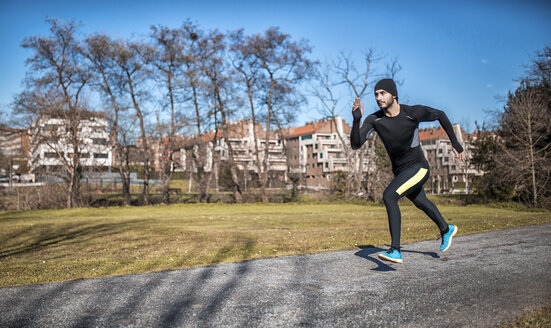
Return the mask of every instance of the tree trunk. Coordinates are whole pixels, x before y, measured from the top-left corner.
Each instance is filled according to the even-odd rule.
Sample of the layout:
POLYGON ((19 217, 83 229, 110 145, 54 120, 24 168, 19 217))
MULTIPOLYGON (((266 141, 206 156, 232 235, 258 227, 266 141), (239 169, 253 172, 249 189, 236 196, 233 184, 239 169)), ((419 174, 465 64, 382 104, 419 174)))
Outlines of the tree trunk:
POLYGON ((218 98, 220 107, 219 109, 222 116, 222 122, 224 138, 226 144, 228 148, 228 161, 230 169, 232 180, 232 189, 236 203, 242 203, 243 201, 242 197, 242 193, 239 182, 239 178, 237 173, 236 166, 234 161, 234 157, 233 148, 229 139, 228 121, 221 101, 218 98))
POLYGON ((120 172, 121 176, 122 186, 122 190, 125 203, 125 205, 130 206, 131 204, 130 187, 129 178, 125 177, 124 173, 120 172))
POLYGON ((268 177, 269 163, 269 158, 270 136, 270 124, 271 122, 273 94, 275 86, 275 82, 273 78, 272 74, 270 74, 270 87, 268 99, 267 104, 266 132, 265 143, 264 155, 263 166, 263 171, 261 172, 260 187, 261 196, 264 203, 268 203, 268 199, 266 195, 266 186, 268 177))
POLYGON ((137 101, 133 86, 132 78, 127 70, 126 75, 127 73, 128 85, 130 90, 130 94, 133 104, 135 110, 139 120, 140 129, 141 133, 142 145, 143 167, 144 179, 143 190, 142 194, 143 198, 143 204, 148 205, 151 203, 150 198, 150 188, 149 184, 150 174, 150 150, 148 146, 146 134, 145 130, 144 119, 139 105, 137 101))
POLYGON ((67 208, 72 208, 73 206, 73 195, 74 174, 71 172, 69 172, 69 183, 67 197, 67 208))
POLYGON ((532 135, 532 126, 530 118, 528 118, 528 143, 527 147, 528 146, 530 165, 531 180, 533 196, 533 206, 536 207, 538 203, 537 195, 536 174, 534 156, 534 145, 532 135))
POLYGON ((174 138, 175 134, 175 110, 173 89, 171 76, 173 74, 171 70, 167 77, 168 88, 169 94, 171 113, 171 117, 170 130, 168 138, 168 157, 166 161, 164 161, 164 167, 162 167, 164 173, 163 176, 163 200, 165 204, 169 205, 169 186, 172 178, 173 168, 173 156, 176 147, 174 138))
MULTIPOLYGON (((204 170, 207 163, 207 150, 208 145, 202 140, 201 121, 201 117, 197 92, 197 89, 194 83, 191 83, 196 120, 197 136, 195 144, 197 148, 198 154, 196 154, 195 146, 192 149, 192 157, 197 173, 198 196, 199 202, 204 203, 208 202, 209 196, 209 192, 212 174, 212 169, 208 173, 204 170)), ((214 138, 216 141, 216 131, 214 138)))
MULTIPOLYGON (((247 82, 248 95, 251 109, 251 117, 253 129, 253 138, 255 153, 256 161, 256 165, 259 178, 263 170, 263 166, 260 160, 260 157, 258 145, 258 139, 256 131, 256 118, 253 98, 252 91, 252 87, 248 81, 247 82)), ((267 202, 265 190, 265 184, 261 183, 260 192, 261 198, 263 202, 267 202)))

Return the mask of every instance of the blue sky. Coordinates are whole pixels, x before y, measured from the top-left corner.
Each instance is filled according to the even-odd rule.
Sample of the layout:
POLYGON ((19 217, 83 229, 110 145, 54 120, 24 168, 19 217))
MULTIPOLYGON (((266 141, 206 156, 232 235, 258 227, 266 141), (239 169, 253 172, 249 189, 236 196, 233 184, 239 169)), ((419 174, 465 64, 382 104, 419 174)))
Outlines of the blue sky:
MULTIPOLYGON (((312 57, 321 61, 333 59, 341 50, 357 55, 371 47, 390 57, 397 57, 402 68, 400 77, 405 83, 398 89, 401 103, 425 105, 445 110, 453 123, 469 123, 472 131, 475 120, 479 122, 491 120, 486 111, 503 108, 503 98, 517 86, 516 79, 521 77, 535 52, 551 44, 551 4, 547 1, 422 1, 302 1, 298 0, 262 1, 162 1, 116 1, 52 1, 0 0, 0 108, 7 108, 16 93, 22 91, 22 81, 26 72, 25 60, 31 53, 19 47, 23 38, 33 35, 48 35, 48 26, 44 21, 47 16, 83 22, 83 33, 105 32, 115 37, 129 38, 148 34, 150 26, 160 24, 176 28, 189 18, 205 29, 234 30, 242 27, 249 34, 261 32, 271 26, 277 26, 296 40, 307 39, 313 47, 312 57)), ((297 125, 320 117, 313 103, 304 107, 298 117, 297 125)), ((347 121, 351 121, 350 107, 353 99, 347 94, 342 94, 340 105, 341 114, 347 121)), ((364 100, 368 112, 377 108, 371 92, 364 100)))

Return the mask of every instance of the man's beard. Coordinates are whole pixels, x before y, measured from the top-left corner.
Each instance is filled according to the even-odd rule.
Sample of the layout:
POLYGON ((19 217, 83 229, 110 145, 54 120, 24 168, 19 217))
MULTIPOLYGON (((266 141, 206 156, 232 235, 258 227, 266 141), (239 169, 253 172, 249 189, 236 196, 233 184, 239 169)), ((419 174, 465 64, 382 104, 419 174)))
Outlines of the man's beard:
POLYGON ((383 110, 388 108, 388 107, 392 106, 394 102, 394 98, 391 98, 390 103, 385 103, 382 105, 381 106, 378 102, 378 104, 381 110, 382 108, 383 110))

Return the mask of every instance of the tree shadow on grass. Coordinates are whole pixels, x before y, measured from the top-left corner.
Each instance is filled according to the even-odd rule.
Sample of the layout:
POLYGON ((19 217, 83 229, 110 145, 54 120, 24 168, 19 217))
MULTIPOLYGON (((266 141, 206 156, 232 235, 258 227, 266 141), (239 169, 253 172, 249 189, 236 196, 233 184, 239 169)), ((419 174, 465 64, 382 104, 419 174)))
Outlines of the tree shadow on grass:
MULTIPOLYGON (((34 326, 49 315, 50 307, 60 306, 54 303, 59 302, 69 304, 75 300, 81 301, 80 296, 73 295, 73 288, 91 293, 94 298, 88 303, 84 302, 76 313, 71 314, 69 319, 72 327, 101 326, 105 324, 127 326, 137 324, 142 316, 140 311, 148 311, 149 307, 154 306, 159 292, 163 292, 168 286, 172 286, 173 290, 166 290, 166 298, 156 305, 162 307, 158 317, 152 318, 153 322, 150 326, 169 327, 192 326, 211 326, 237 289, 241 288, 246 277, 250 272, 250 261, 244 261, 221 269, 217 264, 224 262, 232 252, 240 252, 243 258, 249 258, 256 246, 256 240, 246 236, 235 236, 234 240, 228 241, 228 246, 221 248, 212 258, 211 265, 189 271, 185 270, 175 274, 159 273, 137 277, 117 277, 92 281, 88 280, 78 280, 40 286, 20 286, 20 296, 14 298, 22 300, 16 307, 24 309, 19 314, 7 319, 8 326, 34 326), (179 288, 179 282, 186 282, 186 289, 179 288), (30 297, 29 290, 35 290, 30 297), (96 287, 89 287, 93 283, 96 287)), ((249 326, 248 317, 244 315, 241 326, 249 326)), ((16 311, 14 306, 8 311, 16 311)), ((80 234, 89 231, 85 229, 80 234)), ((76 238, 78 234, 70 235, 76 238)))
MULTIPOLYGON (((355 255, 361 257, 370 261, 378 266, 370 270, 375 271, 379 271, 383 272, 392 271, 396 271, 396 269, 387 264, 376 257, 376 253, 383 252, 388 249, 384 249, 370 245, 362 245, 358 247, 362 250, 355 253, 355 255)), ((409 250, 402 248, 401 251, 403 253, 415 253, 430 256, 434 258, 440 258, 438 254, 434 252, 425 252, 409 250)))
MULTIPOLYGON (((135 224, 146 220, 134 220, 117 223, 106 223, 82 226, 76 226, 73 224, 61 226, 56 225, 54 229, 47 228, 40 232, 38 236, 31 238, 19 245, 14 247, 7 246, 9 239, 0 242, 0 259, 43 250, 47 248, 56 246, 61 244, 66 245, 79 244, 83 242, 98 238, 102 238, 108 236, 118 234, 130 229, 135 224)), ((37 227, 24 231, 29 233, 37 227)), ((20 233, 12 234, 13 237, 17 237, 20 233)))

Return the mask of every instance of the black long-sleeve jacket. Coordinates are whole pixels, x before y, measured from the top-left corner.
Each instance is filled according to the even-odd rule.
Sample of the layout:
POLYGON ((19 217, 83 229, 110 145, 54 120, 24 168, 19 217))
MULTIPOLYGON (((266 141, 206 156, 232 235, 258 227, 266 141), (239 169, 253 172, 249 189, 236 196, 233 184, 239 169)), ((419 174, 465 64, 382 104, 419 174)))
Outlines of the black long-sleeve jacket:
POLYGON ((393 117, 387 117, 382 109, 372 114, 368 115, 361 127, 360 126, 361 117, 354 119, 350 139, 352 149, 359 149, 367 139, 370 133, 374 130, 378 133, 387 151, 391 161, 394 175, 415 163, 422 163, 428 169, 428 163, 420 146, 418 128, 418 123, 438 120, 450 139, 452 146, 460 153, 464 150, 460 143, 459 143, 448 118, 443 111, 428 107, 419 105, 411 106, 400 104, 400 111, 398 115, 393 117))

